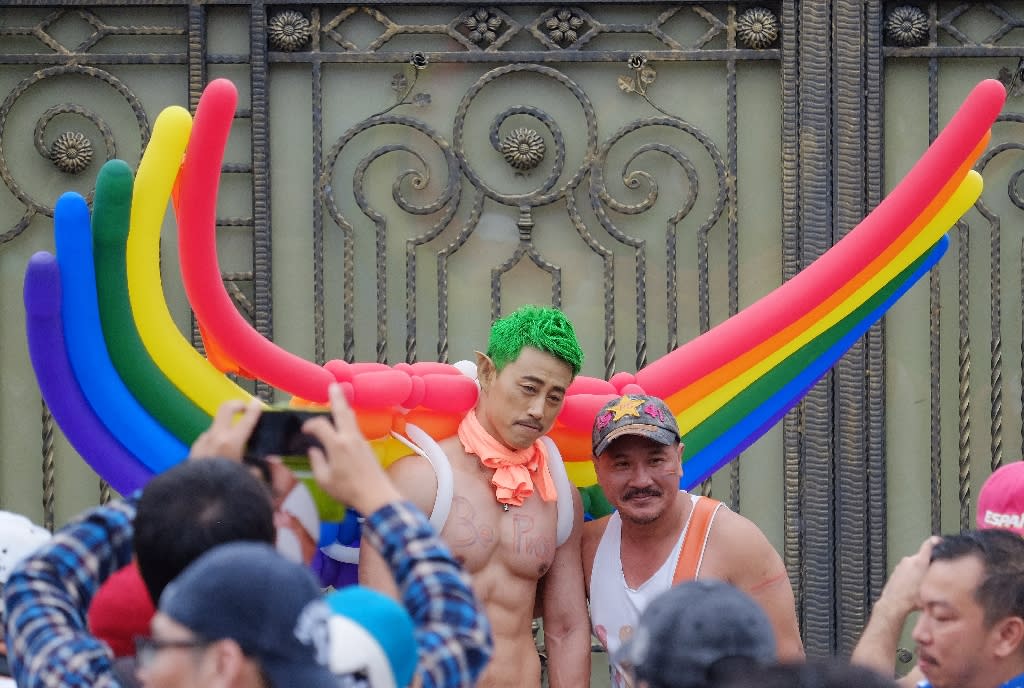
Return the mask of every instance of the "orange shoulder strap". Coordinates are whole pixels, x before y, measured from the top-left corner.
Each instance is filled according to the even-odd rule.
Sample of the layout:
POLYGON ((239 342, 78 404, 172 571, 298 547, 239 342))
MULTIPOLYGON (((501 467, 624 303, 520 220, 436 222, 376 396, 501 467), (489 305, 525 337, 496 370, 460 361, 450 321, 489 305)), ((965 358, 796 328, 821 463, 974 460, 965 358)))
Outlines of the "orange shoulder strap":
POLYGON ((694 505, 684 541, 682 545, 672 581, 673 585, 696 578, 706 545, 711 526, 721 502, 701 496, 694 505))

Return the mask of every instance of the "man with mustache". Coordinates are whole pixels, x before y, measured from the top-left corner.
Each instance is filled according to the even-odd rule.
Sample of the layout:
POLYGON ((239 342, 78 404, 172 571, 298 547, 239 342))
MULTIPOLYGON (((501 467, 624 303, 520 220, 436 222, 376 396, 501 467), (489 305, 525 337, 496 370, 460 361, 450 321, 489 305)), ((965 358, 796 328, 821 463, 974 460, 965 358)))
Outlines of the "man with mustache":
MULTIPOLYGON (((696 579, 724 580, 752 596, 764 608, 774 630, 780 660, 803 659, 803 649, 796 618, 793 592, 781 558, 755 524, 713 500, 680 491, 683 445, 674 415, 660 398, 639 394, 627 394, 606 404, 595 419, 592 438, 596 475, 605 495, 617 513, 585 524, 582 547, 584 575, 589 596, 593 629, 611 656, 631 634, 644 608, 656 596, 679 582, 696 579)), ((612 686, 628 686, 624 673, 612 666, 612 686)))
MULTIPOLYGON (((495 639, 493 658, 476 685, 482 688, 540 688, 541 666, 531 629, 536 606, 542 614, 550 687, 588 687, 590 675, 590 635, 580 562, 581 501, 578 493, 565 477, 555 445, 544 437, 561 410, 567 389, 582 365, 582 354, 571 324, 558 309, 526 306, 493 323, 487 354, 477 352, 477 376, 480 389, 477 405, 460 424, 457 435, 436 443, 424 434, 408 431, 423 453, 396 460, 388 473, 403 495, 427 514, 449 509, 446 520, 436 526, 457 559, 470 574, 474 591, 484 607, 495 639), (439 480, 436 466, 450 466, 451 482, 439 480)), ((360 583, 397 596, 387 568, 372 548, 363 546, 360 552, 360 583)))

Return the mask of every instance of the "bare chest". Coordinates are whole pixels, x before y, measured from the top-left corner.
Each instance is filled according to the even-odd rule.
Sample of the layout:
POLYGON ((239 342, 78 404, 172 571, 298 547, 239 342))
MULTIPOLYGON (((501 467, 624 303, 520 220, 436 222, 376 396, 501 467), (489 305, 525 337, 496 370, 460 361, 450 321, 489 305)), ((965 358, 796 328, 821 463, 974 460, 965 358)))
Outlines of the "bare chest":
POLYGON ((554 502, 543 502, 535 493, 520 507, 510 506, 507 510, 496 500, 488 472, 471 467, 469 471, 456 469, 454 473, 454 496, 451 510, 442 534, 457 560, 472 574, 477 574, 486 568, 497 567, 515 576, 532 580, 539 579, 550 567, 555 555, 556 512, 554 502))

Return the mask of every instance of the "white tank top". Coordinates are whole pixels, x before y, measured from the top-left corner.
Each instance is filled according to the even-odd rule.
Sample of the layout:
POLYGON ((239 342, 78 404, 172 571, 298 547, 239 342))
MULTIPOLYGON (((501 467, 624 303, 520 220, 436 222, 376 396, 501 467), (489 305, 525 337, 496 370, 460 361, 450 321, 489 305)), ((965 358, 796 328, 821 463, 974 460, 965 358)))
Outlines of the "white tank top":
MULTIPOLYGON (((621 520, 617 511, 612 513, 597 548, 592 567, 589 593, 591 622, 595 633, 611 657, 632 633, 641 613, 652 600, 671 586, 680 553, 688 532, 693 512, 692 508, 685 525, 673 549, 658 570, 648 579, 634 589, 626 583, 620 558, 621 532, 621 520)), ((612 688, 625 688, 628 684, 613 664, 610 670, 612 688)), ((699 499, 699 495, 689 495, 694 506, 699 499)))

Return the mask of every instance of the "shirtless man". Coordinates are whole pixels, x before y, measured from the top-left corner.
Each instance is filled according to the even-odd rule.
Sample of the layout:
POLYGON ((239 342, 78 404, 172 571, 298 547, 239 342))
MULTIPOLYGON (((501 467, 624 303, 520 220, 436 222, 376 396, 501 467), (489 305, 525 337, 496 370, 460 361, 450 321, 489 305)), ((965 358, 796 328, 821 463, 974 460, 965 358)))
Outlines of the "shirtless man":
MULTIPOLYGON (((536 603, 542 616, 551 688, 589 686, 590 662, 590 635, 580 561, 582 510, 578 492, 567 482, 562 485, 572 498, 559 504, 548 463, 555 446, 542 439, 560 413, 567 388, 582 365, 582 354, 570 323, 559 310, 526 306, 493 324, 487 354, 476 353, 480 394, 475 408, 460 425, 458 435, 439 442, 439 449, 451 463, 454 496, 441 535, 468 572, 477 598, 482 602, 492 626, 494 649, 492 660, 477 684, 482 688, 539 687, 542 669, 531 632, 536 603), (571 528, 564 543, 558 545, 557 529, 560 508, 572 513, 571 528)), ((428 514, 434 509, 439 483, 435 470, 423 456, 415 455, 398 460, 389 469, 390 476, 403 495, 428 514)), ((362 547, 359 565, 360 583, 396 595, 389 573, 374 550, 362 547)), ((560 469, 551 461, 552 472, 560 469)))
MULTIPOLYGON (((650 601, 673 584, 694 578, 723 580, 748 593, 764 608, 775 632, 779 660, 803 659, 793 594, 783 562, 761 531, 750 521, 708 498, 694 496, 679 490, 683 447, 675 417, 661 399, 632 393, 608 402, 596 416, 593 434, 594 464, 599 484, 617 513, 585 524, 582 543, 583 565, 595 633, 612 655, 635 628, 640 614, 650 601)), ((612 667, 612 686, 628 686, 623 672, 612 667)))

